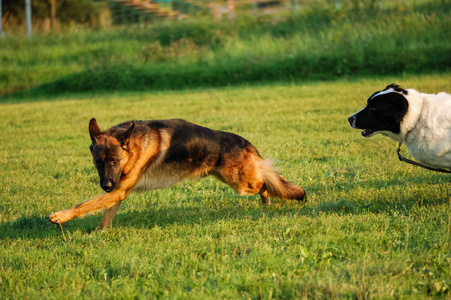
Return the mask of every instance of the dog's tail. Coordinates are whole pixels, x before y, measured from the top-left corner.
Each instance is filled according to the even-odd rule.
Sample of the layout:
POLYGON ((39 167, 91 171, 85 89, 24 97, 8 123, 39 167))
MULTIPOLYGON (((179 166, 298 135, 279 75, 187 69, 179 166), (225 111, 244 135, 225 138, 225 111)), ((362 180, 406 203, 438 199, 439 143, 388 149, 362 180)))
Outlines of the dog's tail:
POLYGON ((276 172, 272 165, 272 160, 263 160, 263 159, 258 162, 260 174, 262 175, 266 188, 270 196, 283 199, 306 200, 306 195, 305 190, 299 186, 293 183, 288 181, 282 176, 276 172))

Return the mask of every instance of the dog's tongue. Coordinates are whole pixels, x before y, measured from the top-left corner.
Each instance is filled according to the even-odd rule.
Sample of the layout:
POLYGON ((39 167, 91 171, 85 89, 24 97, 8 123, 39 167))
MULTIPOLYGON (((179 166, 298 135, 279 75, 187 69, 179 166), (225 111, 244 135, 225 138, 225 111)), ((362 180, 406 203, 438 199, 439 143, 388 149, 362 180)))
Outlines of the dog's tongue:
POLYGON ((362 134, 363 137, 367 138, 371 137, 374 133, 374 131, 370 129, 367 129, 363 130, 361 134, 362 134))

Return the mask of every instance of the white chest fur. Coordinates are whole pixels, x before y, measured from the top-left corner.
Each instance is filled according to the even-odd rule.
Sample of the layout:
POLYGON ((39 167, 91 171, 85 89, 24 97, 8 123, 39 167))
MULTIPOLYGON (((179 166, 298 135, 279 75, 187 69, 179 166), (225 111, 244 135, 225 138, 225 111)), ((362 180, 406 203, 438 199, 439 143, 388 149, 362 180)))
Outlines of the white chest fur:
POLYGON ((155 189, 162 189, 170 187, 181 181, 188 179, 188 175, 181 172, 177 172, 165 169, 151 169, 149 168, 141 177, 135 187, 135 190, 140 191, 147 191, 155 189))

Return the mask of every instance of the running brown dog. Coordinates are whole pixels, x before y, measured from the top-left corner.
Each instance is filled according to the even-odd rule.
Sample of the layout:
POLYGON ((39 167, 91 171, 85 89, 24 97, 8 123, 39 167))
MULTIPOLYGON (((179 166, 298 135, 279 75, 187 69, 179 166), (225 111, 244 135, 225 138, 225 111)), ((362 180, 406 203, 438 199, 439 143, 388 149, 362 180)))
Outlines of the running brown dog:
POLYGON ((48 218, 51 223, 61 224, 89 212, 104 209, 105 211, 99 227, 104 228, 110 226, 121 202, 134 190, 149 190, 166 188, 184 180, 199 177, 204 177, 211 174, 232 187, 241 195, 249 195, 260 194, 263 204, 270 204, 270 196, 285 199, 305 200, 305 191, 300 187, 287 181, 272 168, 270 160, 264 160, 253 145, 245 139, 235 134, 206 128, 181 119, 141 121, 130 121, 119 124, 102 132, 94 118, 89 122, 89 131, 92 142, 90 150, 100 178, 100 184, 105 193, 65 210, 51 214, 48 218))

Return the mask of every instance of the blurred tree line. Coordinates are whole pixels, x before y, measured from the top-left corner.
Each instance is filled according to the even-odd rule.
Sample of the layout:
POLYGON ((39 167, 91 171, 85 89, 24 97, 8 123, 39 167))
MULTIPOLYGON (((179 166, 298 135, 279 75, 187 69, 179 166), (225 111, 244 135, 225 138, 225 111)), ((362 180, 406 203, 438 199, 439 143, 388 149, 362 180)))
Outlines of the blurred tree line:
MULTIPOLYGON (((54 24, 56 18, 60 24, 81 23, 85 23, 92 24, 98 17, 100 12, 92 0, 32 0, 31 2, 32 18, 34 22, 37 21, 50 20, 52 28, 54 24)), ((3 14, 2 19, 4 26, 10 26, 19 25, 25 22, 25 0, 2 0, 2 10, 3 14)))
POLYGON ((354 9, 364 8, 375 9, 376 7, 381 5, 382 1, 380 0, 352 0, 352 3, 354 7, 354 9))

